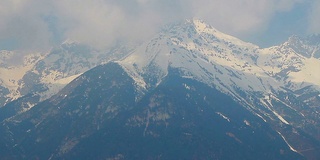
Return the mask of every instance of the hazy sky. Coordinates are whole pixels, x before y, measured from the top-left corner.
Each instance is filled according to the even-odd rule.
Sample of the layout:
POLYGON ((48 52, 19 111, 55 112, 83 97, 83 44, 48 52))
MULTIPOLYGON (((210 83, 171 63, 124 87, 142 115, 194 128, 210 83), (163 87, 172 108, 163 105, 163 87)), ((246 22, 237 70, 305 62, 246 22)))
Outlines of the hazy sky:
POLYGON ((0 50, 45 50, 59 44, 68 39, 88 44, 97 48, 105 48, 122 39, 134 41, 140 41, 147 38, 156 32, 159 28, 165 24, 183 19, 198 18, 203 20, 210 24, 217 29, 226 33, 257 44, 264 47, 283 42, 292 34, 303 35, 307 34, 320 33, 320 0, 0 0, 0 50))

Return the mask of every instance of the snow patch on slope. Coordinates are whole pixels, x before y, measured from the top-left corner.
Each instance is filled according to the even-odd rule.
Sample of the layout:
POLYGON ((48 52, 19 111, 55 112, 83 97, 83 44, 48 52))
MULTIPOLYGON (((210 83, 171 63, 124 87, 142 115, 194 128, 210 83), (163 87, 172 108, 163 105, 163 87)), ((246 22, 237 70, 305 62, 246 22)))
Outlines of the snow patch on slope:
POLYGON ((299 83, 301 83, 302 86, 304 82, 307 85, 312 85, 319 86, 320 88, 320 60, 315 58, 308 58, 310 59, 305 59, 303 63, 305 65, 300 68, 300 71, 290 73, 289 76, 292 82, 299 83))
POLYGON ((46 100, 47 99, 59 92, 60 90, 68 84, 82 74, 78 74, 76 75, 75 75, 60 79, 55 81, 51 81, 48 83, 47 84, 48 90, 43 92, 39 93, 40 97, 40 101, 46 100))
POLYGON ((291 150, 294 152, 298 153, 301 154, 291 146, 283 135, 279 132, 278 133, 286 143, 290 149, 291 150))
MULTIPOLYGON (((18 91, 18 87, 23 87, 23 83, 21 83, 21 80, 26 73, 34 67, 37 62, 44 58, 44 56, 39 53, 35 53, 37 54, 30 54, 23 57, 23 63, 20 65, 7 65, 0 67, 0 85, 5 87, 9 89, 10 93, 6 97, 9 99, 16 99, 20 97, 21 97, 21 95, 18 91)), ((4 61, 10 59, 13 55, 18 53, 10 52, 9 53, 5 52, 8 54, 2 55, 1 60, 4 61)), ((3 53, 4 51, 0 52, 3 53)), ((5 62, 2 63, 6 64, 5 62)))
POLYGON ((230 122, 230 118, 229 118, 221 113, 220 112, 216 112, 216 114, 217 114, 223 118, 224 119, 228 121, 229 122, 230 122))

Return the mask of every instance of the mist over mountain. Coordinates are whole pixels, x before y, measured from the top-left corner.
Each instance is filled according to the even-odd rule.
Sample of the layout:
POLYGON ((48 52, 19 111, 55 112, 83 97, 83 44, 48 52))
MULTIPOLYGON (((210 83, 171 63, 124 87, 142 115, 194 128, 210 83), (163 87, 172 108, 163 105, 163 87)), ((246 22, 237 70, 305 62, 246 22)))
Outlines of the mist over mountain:
POLYGON ((0 119, 1 123, 0 132, 2 136, 0 140, 0 159, 140 159, 311 159, 319 159, 320 152, 320 108, 320 35, 314 35, 304 38, 292 35, 287 42, 268 48, 263 48, 223 33, 200 20, 192 19, 166 26, 162 31, 140 45, 120 45, 101 53, 85 45, 77 43, 65 43, 46 54, 32 54, 25 56, 23 65, 9 65, 4 62, 15 53, 2 50, 0 72, 0 119))

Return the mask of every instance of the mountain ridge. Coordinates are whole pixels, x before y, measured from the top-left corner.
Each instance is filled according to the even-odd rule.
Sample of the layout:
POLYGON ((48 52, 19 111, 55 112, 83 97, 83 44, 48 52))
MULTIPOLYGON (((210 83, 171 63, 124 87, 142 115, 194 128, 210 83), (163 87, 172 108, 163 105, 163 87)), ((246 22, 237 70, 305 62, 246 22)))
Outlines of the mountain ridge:
MULTIPOLYGON (((313 56, 315 52, 311 54, 300 53, 301 50, 306 51, 305 45, 301 48, 302 41, 295 37, 280 45, 268 48, 262 48, 222 33, 200 20, 193 19, 177 24, 169 26, 151 39, 132 50, 122 49, 114 51, 127 55, 123 58, 116 59, 112 62, 100 65, 83 74, 79 72, 79 77, 70 82, 66 87, 59 91, 55 95, 41 103, 35 103, 35 107, 28 111, 9 118, 4 118, 3 125, 21 127, 19 120, 22 116, 31 116, 20 120, 28 123, 34 135, 41 133, 37 127, 43 120, 50 124, 58 125, 63 122, 54 119, 65 118, 77 124, 84 123, 79 117, 87 115, 88 120, 97 123, 112 120, 121 113, 125 114, 123 109, 131 105, 138 107, 137 114, 145 116, 136 119, 140 133, 146 134, 151 117, 162 121, 173 115, 163 111, 170 104, 165 103, 171 99, 165 96, 162 102, 153 101, 162 97, 154 98, 147 96, 155 91, 159 92, 165 91, 174 97, 175 93, 179 101, 174 108, 186 105, 194 112, 201 113, 201 109, 196 111, 187 103, 191 103, 198 108, 197 103, 202 103, 212 109, 213 114, 232 124, 226 123, 231 126, 236 124, 231 120, 237 116, 236 112, 228 115, 227 105, 224 111, 217 110, 222 104, 211 106, 205 103, 206 97, 215 95, 203 95, 199 97, 192 87, 204 85, 208 92, 216 90, 216 95, 226 95, 240 107, 238 110, 256 118, 264 125, 270 125, 270 132, 287 147, 286 151, 303 155, 311 159, 315 159, 320 156, 317 152, 320 147, 320 138, 318 134, 320 130, 319 110, 320 98, 320 80, 317 72, 320 67, 320 60, 313 56), (101 68, 108 70, 117 70, 121 75, 110 72, 110 75, 122 76, 126 82, 120 84, 120 79, 111 79, 101 68), (172 83, 183 87, 183 93, 163 87, 172 83), (120 104, 121 95, 130 95, 130 104, 120 104), (122 85, 128 85, 132 90, 114 90, 109 88, 121 88, 122 85), (37 110, 44 117, 30 119, 37 110), (92 116, 101 112, 101 117, 109 115, 98 120, 92 116), (170 78, 172 73, 178 74, 179 80, 170 78), (150 113, 155 106, 159 106, 159 112, 150 113), (142 106, 134 104, 146 98, 142 106), (104 100, 104 96, 109 97, 109 101, 104 100), (110 94, 114 92, 115 100, 110 94), (62 112, 62 106, 67 107, 62 112), (75 92, 74 87, 80 89, 75 92), (199 101, 191 97, 198 97, 199 101), (106 109, 104 113, 100 108, 106 109), (116 69, 114 65, 121 67, 116 69), (185 83, 190 80, 193 83, 185 83), (88 106, 82 106, 82 102, 88 106), (53 108, 47 108, 45 104, 53 108), (298 46, 292 48, 293 44, 298 46), (95 93, 94 89, 100 91, 95 93)), ((70 152, 82 139, 76 136, 72 138, 67 143, 52 149, 70 152)), ((222 134, 238 142, 242 142, 233 131, 222 134)), ((20 132, 15 137, 16 141, 30 141, 23 133, 25 139, 17 137, 20 132)), ((311 47, 307 47, 308 51, 316 51, 318 43, 311 47)), ((243 125, 249 125, 250 121, 242 119, 243 125)), ((11 129, 2 128, 4 133, 10 133, 11 129)), ((126 117, 120 121, 125 122, 131 118, 126 117)), ((125 126, 121 132, 126 134, 127 130, 125 126)), ((94 126, 94 133, 101 125, 94 126)), ((14 141, 9 140, 10 145, 15 146, 14 141)), ((66 131, 76 132, 72 127, 66 131)), ((157 126, 158 121, 152 122, 157 126)), ((186 110, 177 115, 179 117, 186 110)), ((5 106, 0 109, 9 108, 5 106)), ((42 129, 47 125, 43 124, 42 129)))
MULTIPOLYGON (((217 40, 215 34, 222 35, 218 31, 198 20, 194 20, 192 24, 188 21, 182 25, 173 26, 171 30, 165 31, 146 43, 119 62, 135 81, 139 88, 146 90, 156 87, 168 75, 168 68, 175 68, 179 69, 183 77, 189 78, 202 82, 227 94, 263 120, 274 125, 277 129, 280 135, 285 131, 283 125, 290 125, 301 129, 305 132, 317 137, 317 133, 319 130, 319 122, 316 117, 319 117, 318 103, 320 102, 319 89, 320 75, 315 73, 319 72, 320 62, 318 58, 304 56, 300 51, 290 45, 292 39, 282 45, 268 48, 261 49, 254 45, 237 40, 235 44, 228 41, 231 38, 221 38, 217 40), (287 97, 296 97, 299 102, 295 102, 287 97), (300 95, 295 94, 296 91, 302 91, 306 91, 300 95), (307 92, 306 88, 312 88, 312 94, 307 92), (246 44, 238 48, 237 44, 246 44), (197 31, 213 31, 203 33, 197 31), (209 36, 212 41, 207 41, 209 36), (309 131, 309 127, 314 128, 309 131)), ((289 139, 287 134, 284 137, 290 147, 294 134, 289 135, 289 139)), ((296 151, 296 145, 291 149, 296 151)))
MULTIPOLYGON (((309 44, 314 47, 309 47, 309 50, 307 49, 309 55, 317 55, 319 49, 319 45, 316 40, 319 39, 317 35, 306 37, 308 38, 298 38, 297 36, 293 36, 286 42, 280 45, 267 48, 261 48, 253 44, 242 41, 237 38, 230 36, 219 31, 201 20, 196 19, 192 19, 165 27, 160 33, 165 33, 165 30, 173 32, 186 31, 189 27, 190 31, 184 38, 191 36, 191 34, 198 34, 198 38, 207 45, 216 41, 221 41, 224 43, 219 43, 220 46, 222 45, 228 48, 233 48, 232 52, 240 54, 244 52, 247 56, 237 57, 234 53, 234 58, 238 59, 245 58, 244 62, 237 61, 241 64, 234 64, 233 60, 229 65, 240 65, 244 66, 248 65, 245 61, 251 62, 250 65, 254 64, 255 72, 268 72, 268 76, 278 76, 280 80, 283 76, 285 79, 287 74, 292 74, 289 76, 298 77, 307 77, 306 86, 310 83, 313 85, 320 86, 319 81, 320 77, 310 76, 311 73, 304 74, 307 70, 311 70, 318 67, 312 67, 312 65, 319 65, 319 58, 309 59, 293 55, 293 54, 298 55, 301 54, 290 48, 292 41, 298 41, 300 46, 302 44, 309 44), (274 61, 278 58, 285 57, 280 55, 281 53, 285 53, 292 59, 278 59, 281 61, 274 61), (268 59, 260 62, 261 64, 257 65, 255 61, 260 56, 268 59), (304 72, 298 72, 301 67, 305 67, 304 72), (292 69, 293 62, 301 65, 299 66, 295 65, 292 69), (282 62, 289 62, 292 64, 282 64, 282 62), (305 64, 311 64, 308 66, 302 66, 305 64), (309 53, 311 48, 313 53, 309 53), (250 49, 250 51, 246 51, 246 49, 250 49), (277 67, 281 65, 285 67, 277 67), (268 61, 273 62, 275 63, 269 63, 268 61), (263 71, 258 67, 263 68, 263 71), (252 53, 256 53, 253 56, 252 53), (285 66, 289 66, 286 69, 285 66)), ((20 70, 26 70, 22 73, 19 73, 14 70, 9 70, 5 68, 0 68, 1 74, 0 78, 1 80, 1 86, 6 94, 1 96, 3 100, 0 105, 9 102, 27 94, 29 89, 22 89, 23 87, 20 83, 24 81, 21 76, 24 76, 28 72, 33 72, 37 74, 43 74, 38 71, 33 69, 33 65, 47 56, 40 57, 35 55, 34 60, 31 60, 32 54, 30 58, 23 61, 31 66, 25 69, 18 67, 10 67, 20 70), (16 75, 20 75, 20 78, 8 78, 16 75), (10 82, 10 85, 5 81, 14 81, 15 83, 10 82), (27 93, 20 93, 20 89, 27 91, 22 91, 27 93), (14 88, 10 88, 10 86, 15 86, 14 88), (9 74, 6 72, 12 72, 9 74)), ((84 58, 90 56, 94 56, 94 53, 88 49, 80 49, 86 47, 70 40, 63 43, 61 47, 70 47, 75 46, 73 52, 84 52, 84 58)), ((66 74, 65 71, 57 71, 57 68, 52 68, 52 76, 48 75, 40 75, 43 80, 40 83, 57 83, 52 78, 62 81, 61 74, 66 74)), ((70 82, 72 76, 76 77, 78 73, 81 74, 85 71, 97 65, 105 62, 96 63, 95 60, 88 60, 88 62, 94 64, 89 66, 85 69, 71 74, 68 80, 61 87, 55 86, 50 90, 60 90, 65 84, 70 82)), ((185 49, 190 50, 196 50, 192 44, 193 43, 197 45, 198 42, 193 42, 189 42, 190 46, 186 46, 189 44, 183 44, 185 49)), ((0 51, 7 54, 2 54, 1 64, 5 65, 6 58, 4 56, 14 52, 6 51, 0 51)), ((114 55, 109 58, 112 59, 118 59, 129 53, 125 53, 119 56, 115 55, 112 50, 108 52, 114 55), (111 58, 113 57, 119 57, 117 58, 111 58)), ((210 50, 214 49, 218 52, 225 51, 223 47, 214 47, 212 46, 210 50)), ((43 100, 48 98, 58 91, 51 91, 53 92, 42 96, 43 100)), ((131 52, 130 49, 126 49, 123 47, 117 54, 122 51, 127 52, 131 52)), ((176 37, 172 37, 172 43, 180 43, 178 39, 173 39, 176 37)), ((221 61, 218 65, 228 64, 228 61, 221 61)), ((305 81, 297 78, 296 78, 293 81, 305 81)), ((244 70, 244 67, 238 67, 238 70, 244 70)), ((292 79, 282 83, 291 83, 292 79)), ((69 68, 77 69, 77 67, 70 66, 69 68)), ((102 56, 106 56, 107 52, 100 55, 102 56)), ((71 53, 65 52, 66 56, 71 53)), ((247 70, 247 72, 252 72, 252 70, 247 70)), ((39 83, 36 81, 30 83, 39 83)), ((51 53, 45 55, 53 55, 51 53)), ((223 55, 215 55, 219 57, 223 55)), ((306 48, 307 45, 302 45, 306 48)), ((56 52, 56 51, 52 50, 51 52, 56 52)), ((224 55, 225 57, 230 55, 224 55)))
POLYGON ((107 51, 97 51, 90 47, 79 43, 70 41, 64 43, 60 46, 52 49, 50 52, 46 53, 28 54, 23 57, 23 64, 17 65, 5 63, 8 59, 12 59, 14 55, 19 54, 19 51, 1 51, 5 54, 0 57, 0 62, 3 62, 3 67, 0 67, 0 85, 7 93, 0 96, 1 101, 0 102, 0 107, 28 94, 37 94, 41 97, 40 101, 42 101, 49 98, 63 88, 67 84, 71 82, 75 78, 86 71, 100 64, 122 57, 122 51, 125 52, 125 47, 119 46, 116 48, 111 48, 107 51))
POLYGON ((134 81, 119 64, 111 62, 94 68, 74 80, 56 95, 34 107, 28 111, 2 123, 0 131, 4 136, 0 138, 0 148, 9 149, 0 151, 1 157, 18 159, 23 157, 32 159, 36 158, 45 159, 75 159, 79 158, 94 159, 118 158, 123 159, 209 159, 233 159, 237 157, 245 159, 305 159, 297 153, 291 150, 278 133, 272 130, 268 124, 258 117, 253 115, 247 110, 234 101, 228 96, 202 83, 189 78, 182 78, 178 70, 170 68, 168 76, 155 88, 146 93, 142 98, 136 101, 134 91, 134 81), (258 138, 260 142, 256 142, 258 138))

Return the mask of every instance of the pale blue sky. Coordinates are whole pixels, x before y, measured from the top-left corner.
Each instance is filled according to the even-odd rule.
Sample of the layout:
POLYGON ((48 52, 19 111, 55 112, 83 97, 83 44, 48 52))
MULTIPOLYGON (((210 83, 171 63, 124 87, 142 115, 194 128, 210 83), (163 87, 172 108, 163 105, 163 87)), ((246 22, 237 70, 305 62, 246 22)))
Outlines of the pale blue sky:
POLYGON ((302 4, 295 5, 293 9, 287 12, 283 12, 277 13, 273 16, 268 25, 267 29, 261 32, 251 36, 243 37, 246 40, 252 42, 256 42, 259 46, 264 47, 273 46, 271 45, 276 45, 285 41, 292 35, 305 36, 312 34, 314 34, 310 31, 307 30, 309 30, 308 25, 309 17, 308 17, 310 10, 311 7, 309 3, 300 3, 302 4))
POLYGON ((123 0, 38 0, 0 0, 0 50, 48 50, 53 46, 58 45, 67 39, 84 43, 100 49, 106 48, 112 45, 120 39, 125 39, 131 41, 141 41, 148 38, 156 32, 159 27, 171 22, 195 17, 201 19, 221 31, 247 41, 266 47, 284 42, 290 36, 294 34, 302 36, 320 33, 320 0, 235 0, 231 1, 219 0, 123 0))

